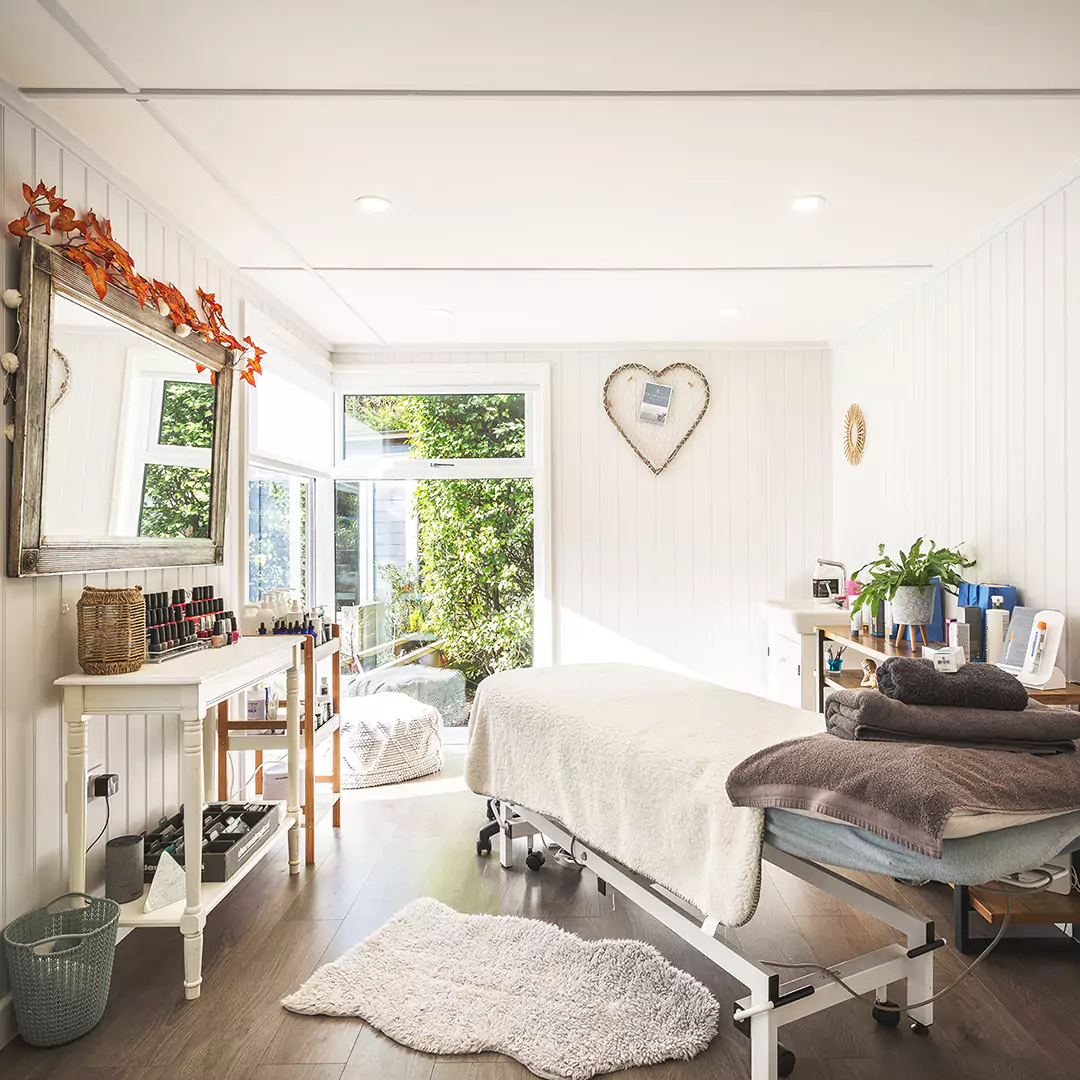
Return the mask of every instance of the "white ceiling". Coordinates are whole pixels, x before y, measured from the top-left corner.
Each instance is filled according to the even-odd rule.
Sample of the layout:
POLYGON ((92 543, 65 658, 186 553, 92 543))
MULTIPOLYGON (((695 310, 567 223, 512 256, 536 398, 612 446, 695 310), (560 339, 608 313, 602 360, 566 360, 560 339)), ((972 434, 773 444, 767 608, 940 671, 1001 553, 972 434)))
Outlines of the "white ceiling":
POLYGON ((1080 95, 985 94, 1080 86, 1080 4, 1067 0, 1020 5, 990 0, 712 3, 632 0, 527 5, 495 0, 399 0, 395 3, 185 0, 181 8, 154 0, 4 0, 0 17, 0 77, 23 87, 116 90, 115 96, 35 95, 33 99, 190 229, 277 294, 328 339, 341 344, 834 340, 870 318, 942 262, 975 243, 988 225, 1080 158, 1080 95), (322 95, 198 93, 227 89, 797 91, 779 96, 322 95), (957 90, 980 94, 807 96, 830 90, 957 90), (385 215, 359 215, 352 201, 364 192, 387 196, 395 206, 385 215), (821 213, 800 216, 789 208, 794 194, 819 191, 829 200, 821 213), (450 308, 452 319, 431 319, 430 308, 450 308), (49 50, 23 47, 46 34, 49 50), (178 88, 186 93, 136 93, 151 88, 178 88))

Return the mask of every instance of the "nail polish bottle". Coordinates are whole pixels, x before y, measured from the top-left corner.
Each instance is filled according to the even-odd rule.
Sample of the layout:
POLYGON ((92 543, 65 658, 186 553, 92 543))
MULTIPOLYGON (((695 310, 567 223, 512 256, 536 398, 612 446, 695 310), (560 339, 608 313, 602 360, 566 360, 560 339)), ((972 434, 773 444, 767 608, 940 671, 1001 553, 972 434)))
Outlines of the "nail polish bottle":
POLYGON ((223 623, 219 620, 215 622, 211 641, 212 647, 216 648, 221 647, 226 643, 224 633, 223 623))
POLYGON ((263 636, 267 636, 267 630, 265 622, 261 622, 258 631, 258 635, 263 636))

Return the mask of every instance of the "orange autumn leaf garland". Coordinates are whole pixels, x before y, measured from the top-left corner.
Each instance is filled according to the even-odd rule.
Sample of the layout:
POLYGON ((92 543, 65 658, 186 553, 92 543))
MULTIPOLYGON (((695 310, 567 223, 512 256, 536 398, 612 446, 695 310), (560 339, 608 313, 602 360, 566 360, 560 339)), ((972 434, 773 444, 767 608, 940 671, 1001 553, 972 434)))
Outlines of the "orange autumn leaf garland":
MULTIPOLYGON (((212 294, 196 289, 205 318, 201 317, 174 284, 143 278, 136 270, 133 257, 112 235, 111 223, 88 210, 84 219, 80 219, 62 197, 56 196, 56 187, 46 188, 42 180, 34 189, 24 182, 22 190, 28 211, 8 225, 9 233, 24 239, 39 230, 43 235, 64 237, 61 241, 52 243, 53 248, 82 267, 100 299, 104 299, 111 284, 134 295, 141 307, 152 301, 160 314, 171 319, 178 334, 196 333, 207 341, 216 343, 235 352, 233 363, 242 368, 240 377, 255 387, 255 376, 262 373, 262 360, 266 353, 247 336, 241 342, 229 331, 221 305, 212 294)), ((198 372, 205 366, 196 364, 198 372)))

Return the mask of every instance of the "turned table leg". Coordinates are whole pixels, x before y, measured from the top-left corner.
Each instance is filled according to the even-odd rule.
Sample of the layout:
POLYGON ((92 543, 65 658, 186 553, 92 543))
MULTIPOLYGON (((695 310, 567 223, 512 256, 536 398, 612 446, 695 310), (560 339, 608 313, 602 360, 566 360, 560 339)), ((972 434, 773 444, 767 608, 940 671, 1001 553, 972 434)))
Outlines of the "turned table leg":
POLYGON ((181 714, 182 736, 182 778, 181 787, 184 805, 184 830, 186 903, 179 927, 184 938, 184 981, 185 997, 190 1000, 199 997, 202 979, 203 930, 206 918, 202 903, 202 814, 204 790, 203 768, 204 720, 197 708, 187 708, 181 714))
POLYGON ((83 688, 75 686, 64 688, 63 710, 67 739, 67 798, 68 890, 74 892, 85 892, 86 876, 87 745, 87 717, 83 712, 83 688))

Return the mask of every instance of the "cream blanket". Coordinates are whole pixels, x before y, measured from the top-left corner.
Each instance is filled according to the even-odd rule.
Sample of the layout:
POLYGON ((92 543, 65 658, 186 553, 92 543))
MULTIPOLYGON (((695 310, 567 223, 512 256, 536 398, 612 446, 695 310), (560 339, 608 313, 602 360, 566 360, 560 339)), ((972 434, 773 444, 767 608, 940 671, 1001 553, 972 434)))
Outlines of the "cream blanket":
POLYGON ((784 740, 821 731, 824 723, 819 715, 665 671, 635 665, 605 664, 513 670, 493 675, 481 683, 473 706, 465 779, 472 791, 510 801, 558 820, 587 843, 673 891, 725 925, 738 926, 750 919, 758 903, 764 815, 761 809, 732 807, 724 788, 731 769, 754 752, 784 740))

